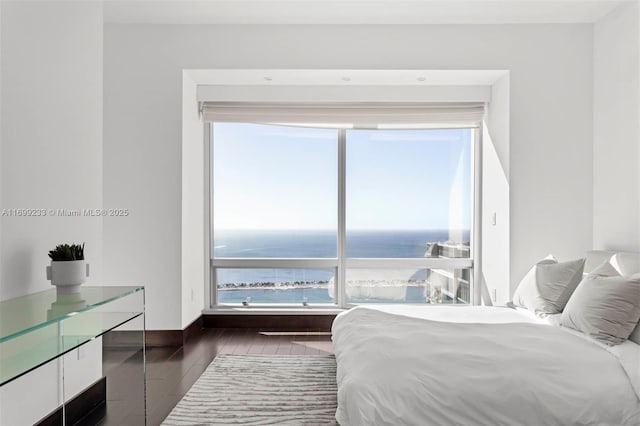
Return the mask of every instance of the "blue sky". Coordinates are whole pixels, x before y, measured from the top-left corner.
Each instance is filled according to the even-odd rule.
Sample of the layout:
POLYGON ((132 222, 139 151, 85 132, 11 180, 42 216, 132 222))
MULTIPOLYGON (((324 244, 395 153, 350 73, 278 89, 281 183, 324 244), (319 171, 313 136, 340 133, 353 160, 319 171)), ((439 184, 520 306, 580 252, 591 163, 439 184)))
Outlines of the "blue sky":
MULTIPOLYGON (((218 229, 337 229, 337 130, 251 124, 215 123, 214 128, 214 226, 218 229)), ((444 130, 347 130, 347 229, 385 230, 402 229, 447 229, 452 220, 469 229, 471 193, 470 163, 472 130, 467 129, 448 129, 444 130), (456 194, 452 203, 451 193, 456 194), (451 213, 450 206, 457 206, 451 213)))

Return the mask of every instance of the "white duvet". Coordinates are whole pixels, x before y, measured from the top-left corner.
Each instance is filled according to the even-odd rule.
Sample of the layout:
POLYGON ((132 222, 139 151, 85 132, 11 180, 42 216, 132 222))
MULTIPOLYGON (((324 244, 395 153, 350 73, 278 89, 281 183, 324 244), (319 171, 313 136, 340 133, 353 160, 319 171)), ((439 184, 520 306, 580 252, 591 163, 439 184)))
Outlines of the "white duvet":
POLYGON ((368 308, 358 307, 337 316, 332 329, 337 366, 338 404, 336 419, 342 426, 359 425, 640 425, 640 398, 634 387, 640 392, 640 345, 629 342, 611 349, 512 309, 480 307, 415 307, 407 318, 407 307, 368 308))

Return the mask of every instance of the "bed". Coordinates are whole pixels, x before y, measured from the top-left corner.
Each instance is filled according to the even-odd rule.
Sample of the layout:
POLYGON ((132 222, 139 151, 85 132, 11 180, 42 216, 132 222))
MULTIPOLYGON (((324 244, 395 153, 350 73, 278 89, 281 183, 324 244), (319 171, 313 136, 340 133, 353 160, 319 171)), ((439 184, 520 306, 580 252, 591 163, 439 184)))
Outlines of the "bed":
MULTIPOLYGON (((640 425, 640 344, 629 340, 613 345, 603 343, 582 332, 560 325, 560 314, 541 317, 526 309, 506 307, 414 306, 382 305, 378 306, 359 306, 337 316, 332 329, 337 366, 338 404, 336 419, 342 426, 359 425, 640 425)), ((610 252, 589 252, 584 271, 589 271, 602 261, 612 258, 610 252)), ((640 255, 625 255, 624 274, 640 272, 640 255)))

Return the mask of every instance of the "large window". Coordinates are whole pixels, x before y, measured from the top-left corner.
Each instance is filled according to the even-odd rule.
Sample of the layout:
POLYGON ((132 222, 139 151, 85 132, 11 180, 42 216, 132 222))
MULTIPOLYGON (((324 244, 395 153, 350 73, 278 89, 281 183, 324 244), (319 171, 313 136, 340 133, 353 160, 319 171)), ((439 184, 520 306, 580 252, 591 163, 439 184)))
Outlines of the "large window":
POLYGON ((395 130, 359 130, 214 121, 211 126, 212 159, 211 163, 212 305, 264 306, 268 305, 343 306, 360 303, 471 303, 473 296, 472 290, 474 199, 474 156, 476 128, 456 128, 395 130))

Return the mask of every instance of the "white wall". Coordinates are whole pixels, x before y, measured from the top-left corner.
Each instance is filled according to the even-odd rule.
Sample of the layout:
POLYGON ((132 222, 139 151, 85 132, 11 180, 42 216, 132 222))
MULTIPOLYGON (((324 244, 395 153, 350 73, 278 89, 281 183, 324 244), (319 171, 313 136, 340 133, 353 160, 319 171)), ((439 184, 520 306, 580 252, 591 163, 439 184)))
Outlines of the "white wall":
MULTIPOLYGON (((101 2, 4 1, 0 2, 0 105, 0 209, 67 209, 100 208, 102 204, 102 102, 103 11, 101 2)), ((22 217, 0 216, 0 300, 6 299, 50 288, 45 278, 45 267, 49 262, 47 252, 60 242, 85 242, 87 256, 92 268, 91 282, 99 282, 102 256, 102 219, 93 217, 52 217, 48 212, 46 217, 22 217)), ((1 424, 32 424, 58 405, 58 361, 53 361, 4 387, 0 393, 1 424), (31 400, 27 409, 23 404, 31 400)), ((66 368, 77 373, 68 375, 67 397, 96 380, 96 370, 101 368, 101 346, 97 340, 98 349, 81 361, 77 361, 75 352, 66 355, 66 368)))
POLYGON ((205 172, 204 168, 205 160, 203 125, 199 115, 197 99, 197 84, 186 70, 183 75, 182 126, 182 266, 181 270, 182 304, 182 328, 188 326, 192 320, 199 316, 205 304, 203 289, 203 283, 208 281, 208 275, 205 268, 209 267, 208 234, 208 227, 204 226, 209 217, 205 214, 204 193, 205 172))
POLYGON ((594 249, 640 251, 640 51, 639 8, 638 3, 625 4, 594 25, 594 176, 593 180, 594 202, 594 214, 593 235, 594 249))
MULTIPOLYGON (((1 6, 1 120, 0 209, 63 209, 100 208, 102 204, 102 101, 103 13, 100 2, 32 2, 2 1, 1 6)), ((46 253, 60 242, 86 242, 86 255, 92 267, 92 282, 97 282, 101 272, 102 244, 102 219, 93 217, 51 217, 48 213, 46 217, 0 217, 1 244, 0 249, 0 300, 50 288, 44 272, 49 260, 46 253)))
POLYGON ((105 220, 105 266, 109 280, 127 277, 147 286, 148 326, 153 329, 178 328, 190 319, 182 317, 181 224, 182 187, 181 178, 183 69, 229 68, 444 69, 510 69, 511 114, 509 159, 511 242, 511 282, 517 282, 534 261, 553 251, 561 260, 580 256, 592 246, 592 192, 590 184, 592 177, 592 25, 376 26, 206 26, 106 24, 105 29, 105 83, 104 205, 129 207, 133 214, 124 220, 105 220), (126 244, 136 247, 135 257, 121 251, 126 244))
MULTIPOLYGON (((0 3, 0 178, 2 175, 2 121, 2 101, 1 101, 3 93, 2 86, 2 56, 1 52, 2 44, 2 12, 3 8, 0 3)), ((3 262, 1 261, 2 251, 1 242, 0 245, 0 288, 1 286, 1 281, 3 274, 3 262)), ((0 243, 3 239, 2 234, 2 227, 3 229, 1 218, 0 221, 0 243)), ((0 208, 2 205, 2 185, 0 182, 0 208)), ((1 290, 0 291, 0 300, 2 299, 1 290)))
POLYGON ((517 282, 510 283, 510 213, 509 196, 510 188, 509 183, 510 121, 510 98, 509 75, 507 74, 493 84, 491 100, 487 111, 483 137, 483 159, 482 170, 483 174, 482 209, 482 272, 491 298, 495 304, 503 304, 509 300, 517 282))

